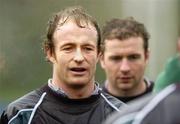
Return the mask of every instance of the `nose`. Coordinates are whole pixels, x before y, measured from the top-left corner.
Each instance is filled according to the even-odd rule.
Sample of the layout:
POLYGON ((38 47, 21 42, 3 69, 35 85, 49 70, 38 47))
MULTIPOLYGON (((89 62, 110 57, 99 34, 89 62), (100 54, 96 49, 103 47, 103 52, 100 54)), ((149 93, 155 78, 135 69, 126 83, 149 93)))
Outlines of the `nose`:
POLYGON ((123 72, 129 72, 130 68, 130 67, 129 63, 127 59, 123 59, 121 62, 120 66, 120 70, 123 72))
POLYGON ((79 49, 77 49, 75 53, 74 60, 74 61, 78 62, 82 62, 84 59, 84 57, 82 51, 79 49))

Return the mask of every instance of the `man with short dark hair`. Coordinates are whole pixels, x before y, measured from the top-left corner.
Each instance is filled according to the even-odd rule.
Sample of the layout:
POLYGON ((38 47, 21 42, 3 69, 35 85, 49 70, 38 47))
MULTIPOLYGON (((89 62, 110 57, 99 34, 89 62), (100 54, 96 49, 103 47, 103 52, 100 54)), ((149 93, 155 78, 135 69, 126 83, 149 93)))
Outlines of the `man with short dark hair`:
POLYGON ((145 69, 149 59, 149 44, 148 46, 149 35, 146 29, 142 23, 138 22, 132 18, 129 18, 125 19, 113 19, 107 22, 105 26, 103 27, 102 38, 103 43, 102 44, 102 53, 100 61, 101 65, 101 66, 105 71, 107 80, 104 82, 103 91, 104 91, 114 96, 120 100, 124 102, 128 102, 144 95, 152 91, 153 85, 153 83, 146 78, 144 76, 145 69))

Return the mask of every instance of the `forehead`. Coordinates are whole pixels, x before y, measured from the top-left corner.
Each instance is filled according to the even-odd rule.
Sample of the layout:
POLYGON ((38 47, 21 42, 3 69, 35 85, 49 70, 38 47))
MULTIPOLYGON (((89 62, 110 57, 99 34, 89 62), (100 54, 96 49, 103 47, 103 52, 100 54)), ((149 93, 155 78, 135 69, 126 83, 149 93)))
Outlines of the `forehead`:
POLYGON ((83 27, 81 27, 77 25, 75 21, 71 20, 66 22, 62 25, 57 25, 57 27, 54 33, 53 38, 55 41, 60 40, 81 40, 88 41, 86 40, 91 41, 97 41, 97 32, 95 27, 90 24, 86 25, 82 23, 82 26, 85 26, 83 27))
POLYGON ((123 53, 136 53, 141 52, 143 51, 144 53, 143 40, 141 37, 133 37, 128 39, 123 40, 115 39, 109 40, 105 40, 105 53, 118 53, 116 54, 120 53, 118 54, 123 53))
POLYGON ((80 35, 81 33, 90 34, 92 35, 93 34, 97 35, 97 33, 96 29, 92 24, 83 22, 84 21, 80 22, 80 26, 74 21, 73 20, 69 20, 67 21, 63 24, 61 24, 61 19, 59 22, 59 26, 58 24, 55 31, 56 34, 58 32, 62 34, 62 35, 65 34, 67 33, 65 32, 71 33, 75 33, 80 35))

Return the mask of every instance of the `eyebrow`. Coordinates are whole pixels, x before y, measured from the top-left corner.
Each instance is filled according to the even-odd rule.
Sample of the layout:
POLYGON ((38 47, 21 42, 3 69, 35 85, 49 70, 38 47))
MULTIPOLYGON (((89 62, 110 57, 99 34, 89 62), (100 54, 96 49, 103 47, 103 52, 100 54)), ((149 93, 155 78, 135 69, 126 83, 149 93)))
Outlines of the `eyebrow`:
POLYGON ((119 55, 118 55, 112 55, 108 57, 111 59, 119 59, 123 57, 119 55))

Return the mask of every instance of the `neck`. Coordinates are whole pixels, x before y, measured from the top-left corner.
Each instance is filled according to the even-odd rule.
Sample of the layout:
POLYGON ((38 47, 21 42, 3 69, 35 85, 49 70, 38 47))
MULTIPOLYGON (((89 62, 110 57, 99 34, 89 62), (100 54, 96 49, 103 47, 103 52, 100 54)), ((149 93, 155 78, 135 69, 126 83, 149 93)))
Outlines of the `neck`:
POLYGON ((140 84, 135 87, 130 89, 122 90, 116 87, 114 89, 113 85, 112 87, 108 81, 107 86, 108 87, 106 87, 109 93, 115 96, 122 97, 129 97, 139 95, 144 92, 145 92, 147 86, 146 85, 145 81, 143 79, 140 84))
POLYGON ((68 97, 68 98, 73 99, 79 99, 88 98, 90 95, 91 97, 91 95, 94 90, 95 86, 94 82, 92 81, 84 85, 72 85, 64 83, 56 79, 52 79, 52 81, 53 85, 54 85, 64 91, 65 93, 68 97))

